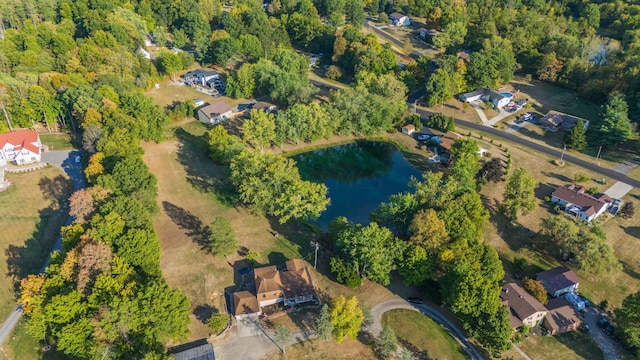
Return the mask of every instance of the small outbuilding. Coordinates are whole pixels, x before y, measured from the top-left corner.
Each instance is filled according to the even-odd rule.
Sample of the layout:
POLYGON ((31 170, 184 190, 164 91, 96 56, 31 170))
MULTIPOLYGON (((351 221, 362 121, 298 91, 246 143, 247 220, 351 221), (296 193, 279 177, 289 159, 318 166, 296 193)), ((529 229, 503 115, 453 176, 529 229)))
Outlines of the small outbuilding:
POLYGON ((409 124, 402 127, 402 133, 403 133, 407 135, 412 135, 415 131, 416 130, 414 125, 413 124, 409 124))

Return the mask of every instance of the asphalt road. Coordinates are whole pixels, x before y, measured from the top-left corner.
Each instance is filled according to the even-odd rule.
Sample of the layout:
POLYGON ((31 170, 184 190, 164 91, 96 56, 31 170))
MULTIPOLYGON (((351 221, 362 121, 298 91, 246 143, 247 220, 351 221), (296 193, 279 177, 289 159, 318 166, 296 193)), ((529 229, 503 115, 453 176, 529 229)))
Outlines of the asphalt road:
MULTIPOLYGON (((85 187, 84 180, 82 174, 82 164, 75 161, 76 157, 81 155, 81 152, 77 150, 71 151, 53 151, 42 153, 42 160, 54 166, 60 167, 65 171, 72 181, 76 190, 81 189, 85 187)), ((20 319, 23 313, 22 308, 18 305, 15 310, 0 326, 0 346, 3 345, 10 335, 13 329, 20 319)), ((51 251, 61 250, 62 248, 60 236, 51 251)), ((70 225, 73 220, 70 216, 66 224, 70 225)), ((43 273, 49 261, 48 259, 41 271, 43 273)))
POLYGON ((446 328, 449 333, 456 339, 463 349, 469 356, 472 360, 482 360, 484 358, 459 329, 436 309, 426 304, 411 304, 403 299, 392 299, 383 302, 375 306, 371 309, 371 313, 374 319, 370 327, 373 336, 377 336, 382 329, 381 322, 382 314, 393 309, 405 309, 419 311, 446 328))
MULTIPOLYGON (((516 136, 494 128, 456 118, 454 119, 456 124, 462 126, 486 133, 508 140, 512 141, 518 144, 549 155, 553 157, 561 158, 562 152, 516 136)), ((601 167, 595 164, 575 157, 565 153, 563 160, 597 173, 625 183, 640 189, 640 181, 634 179, 614 170, 601 167)), ((425 118, 433 113, 423 108, 418 107, 416 112, 425 118)))

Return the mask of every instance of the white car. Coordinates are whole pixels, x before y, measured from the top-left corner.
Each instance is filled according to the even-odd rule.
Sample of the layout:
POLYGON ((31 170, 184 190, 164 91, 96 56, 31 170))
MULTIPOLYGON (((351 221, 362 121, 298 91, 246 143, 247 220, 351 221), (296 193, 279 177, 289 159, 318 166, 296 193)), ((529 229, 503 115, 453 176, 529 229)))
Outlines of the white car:
POLYGON ((429 135, 425 134, 419 134, 418 133, 417 138, 419 141, 424 141, 429 139, 430 137, 429 135))
POLYGON ((77 155, 79 156, 76 156, 74 160, 76 164, 77 163, 80 163, 81 161, 81 156, 77 155))

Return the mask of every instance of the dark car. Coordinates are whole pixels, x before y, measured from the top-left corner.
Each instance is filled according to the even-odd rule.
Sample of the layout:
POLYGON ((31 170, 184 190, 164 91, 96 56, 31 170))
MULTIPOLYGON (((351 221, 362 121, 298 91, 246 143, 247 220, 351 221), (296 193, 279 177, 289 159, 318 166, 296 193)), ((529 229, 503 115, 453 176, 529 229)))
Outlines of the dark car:
POLYGON ((613 334, 615 331, 615 326, 611 325, 608 325, 604 330, 605 333, 609 335, 613 334))
POLYGON ((600 319, 597 323, 597 326, 600 328, 604 329, 605 328, 610 324, 608 320, 603 318, 604 319, 600 319))
POLYGON ((423 304, 423 300, 421 298, 417 297, 408 297, 407 300, 409 303, 418 304, 423 304))

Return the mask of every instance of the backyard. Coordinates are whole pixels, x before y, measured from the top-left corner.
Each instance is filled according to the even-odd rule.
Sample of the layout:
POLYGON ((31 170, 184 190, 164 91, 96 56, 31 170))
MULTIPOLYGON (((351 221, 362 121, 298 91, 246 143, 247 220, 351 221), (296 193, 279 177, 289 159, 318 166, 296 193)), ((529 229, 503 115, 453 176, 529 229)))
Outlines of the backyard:
POLYGON ((410 350, 421 359, 466 359, 465 353, 457 342, 443 327, 424 315, 415 311, 398 309, 384 313, 382 319, 383 326, 389 325, 393 330, 401 346, 410 350))
MULTIPOLYGON (((536 336, 530 335, 517 345, 533 360, 555 360, 559 359, 568 360, 576 360, 580 359, 599 360, 604 358, 602 352, 588 335, 578 331, 553 336, 536 336)), ((523 358, 514 350, 511 350, 503 355, 503 358, 511 357, 517 359, 523 358)))

